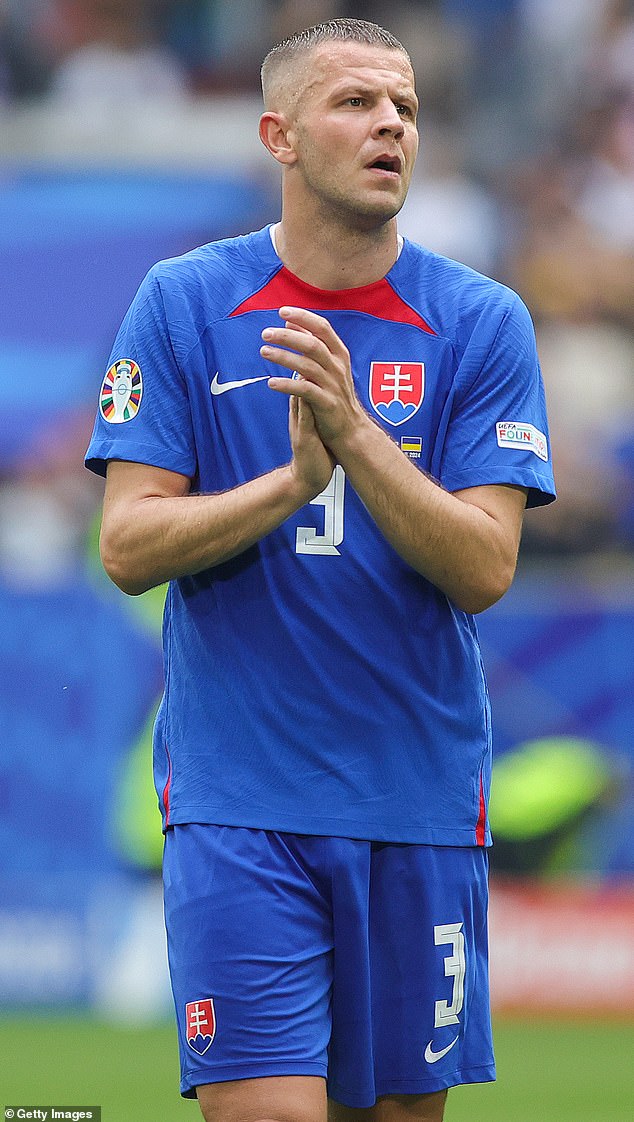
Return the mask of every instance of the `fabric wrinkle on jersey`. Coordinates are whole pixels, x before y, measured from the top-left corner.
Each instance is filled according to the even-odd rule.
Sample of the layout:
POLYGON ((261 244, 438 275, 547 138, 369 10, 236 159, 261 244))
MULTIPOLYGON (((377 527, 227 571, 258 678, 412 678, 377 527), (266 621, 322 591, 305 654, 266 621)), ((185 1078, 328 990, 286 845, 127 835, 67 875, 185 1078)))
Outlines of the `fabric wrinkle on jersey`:
MULTIPOLYGON (((338 466, 327 489, 259 542, 228 562, 170 583, 164 619, 165 691, 155 729, 155 779, 166 824, 205 822, 290 832, 441 845, 490 844, 486 810, 490 777, 489 704, 475 621, 400 558, 380 532, 338 466)), ((543 390, 530 317, 518 296, 502 285, 408 241, 385 279, 362 288, 331 292, 313 288, 292 275, 275 254, 268 227, 253 234, 212 244, 154 266, 142 284, 115 341, 108 367, 125 359, 138 365, 144 386, 136 414, 122 424, 98 415, 87 458, 88 466, 103 475, 109 458, 145 463, 189 476, 193 492, 224 492, 289 462, 288 398, 269 389, 266 379, 281 370, 260 356, 261 330, 279 322, 278 307, 288 304, 306 307, 327 317, 350 351, 356 392, 368 412, 422 469, 450 491, 487 484, 527 487, 529 506, 554 498, 543 390)))

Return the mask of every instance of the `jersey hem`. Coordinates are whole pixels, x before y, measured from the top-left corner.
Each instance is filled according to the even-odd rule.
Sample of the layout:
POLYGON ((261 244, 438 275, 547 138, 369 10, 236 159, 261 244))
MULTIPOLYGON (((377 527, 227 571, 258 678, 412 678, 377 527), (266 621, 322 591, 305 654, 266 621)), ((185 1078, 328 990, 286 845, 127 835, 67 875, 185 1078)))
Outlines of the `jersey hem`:
POLYGON ((191 1099, 196 1098, 196 1087, 200 1085, 238 1080, 276 1076, 296 1076, 301 1075, 327 1078, 327 1063, 311 1061, 290 1061, 286 1062, 277 1060, 223 1065, 184 1073, 181 1080, 180 1093, 183 1098, 191 1099))
POLYGON ((102 476, 106 475, 107 464, 112 460, 138 463, 153 467, 158 467, 184 475, 190 478, 195 474, 195 470, 190 459, 175 452, 171 456, 167 456, 164 449, 157 449, 149 445, 143 446, 137 445, 133 451, 121 443, 95 441, 90 447, 90 455, 85 458, 85 466, 95 474, 102 476))
POLYGON ((496 1078, 495 1064, 491 1064, 455 1070, 447 1074, 408 1079, 387 1079, 376 1082, 373 1099, 357 1091, 350 1090, 333 1081, 328 1084, 328 1095, 343 1105, 353 1108, 367 1108, 373 1106, 379 1097, 398 1094, 412 1095, 433 1093, 455 1086, 476 1083, 494 1082, 496 1078))
POLYGON ((196 823, 302 835, 346 838, 358 840, 394 843, 483 848, 491 846, 492 842, 490 830, 485 831, 484 846, 476 839, 476 823, 468 827, 407 826, 400 823, 391 825, 370 822, 360 823, 324 818, 307 820, 285 815, 264 819, 242 814, 238 820, 220 810, 205 808, 187 807, 176 810, 171 805, 169 824, 163 824, 164 831, 174 826, 196 823))
POLYGON ((489 485, 505 485, 519 487, 528 489, 527 508, 549 504, 556 500, 556 492, 549 477, 529 467, 512 469, 506 472, 497 464, 494 468, 479 469, 474 472, 456 472, 442 476, 441 483, 444 488, 451 492, 473 487, 489 485))

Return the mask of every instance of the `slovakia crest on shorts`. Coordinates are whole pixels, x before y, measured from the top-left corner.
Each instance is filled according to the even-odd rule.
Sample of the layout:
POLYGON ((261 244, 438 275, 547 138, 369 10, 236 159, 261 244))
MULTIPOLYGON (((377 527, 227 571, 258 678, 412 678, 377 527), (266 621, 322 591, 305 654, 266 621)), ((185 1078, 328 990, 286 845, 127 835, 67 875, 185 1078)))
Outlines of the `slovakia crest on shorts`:
POLYGON ((214 1039, 216 1028, 216 1020, 213 999, 209 998, 186 1003, 186 1037, 188 1046, 199 1055, 203 1055, 210 1047, 214 1039))
POLYGON ((423 362, 372 362, 370 367, 369 396, 372 407, 381 419, 394 426, 400 425, 409 420, 416 414, 422 403, 424 395, 425 367, 423 362))

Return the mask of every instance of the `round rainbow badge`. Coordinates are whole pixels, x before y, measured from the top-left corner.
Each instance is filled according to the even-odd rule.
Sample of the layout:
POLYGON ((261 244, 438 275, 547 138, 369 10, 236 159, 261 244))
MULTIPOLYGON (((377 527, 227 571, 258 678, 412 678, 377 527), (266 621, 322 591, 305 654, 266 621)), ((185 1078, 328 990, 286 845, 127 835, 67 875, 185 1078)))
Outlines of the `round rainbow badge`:
POLYGON ((105 375, 100 392, 99 405, 101 414, 106 421, 112 424, 119 424, 133 419, 138 414, 143 392, 143 382, 140 368, 133 360, 123 359, 114 363, 105 375))

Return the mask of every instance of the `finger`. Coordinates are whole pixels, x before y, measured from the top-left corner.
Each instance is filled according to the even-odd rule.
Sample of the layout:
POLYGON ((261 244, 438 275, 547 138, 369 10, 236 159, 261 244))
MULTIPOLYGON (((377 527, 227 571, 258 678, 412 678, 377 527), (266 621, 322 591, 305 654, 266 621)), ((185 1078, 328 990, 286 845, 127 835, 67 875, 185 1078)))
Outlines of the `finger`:
POLYGON ((326 365, 298 353, 268 345, 260 348, 260 355, 266 360, 278 366, 282 366, 299 376, 289 379, 284 377, 283 381, 290 381, 294 384, 288 389, 288 393, 302 393, 295 383, 307 382, 316 385, 325 385, 328 378, 328 372, 326 365))
POLYGON ((273 327, 267 327, 262 331, 261 336, 265 345, 279 347, 305 355, 322 364, 330 357, 331 353, 326 344, 311 332, 304 329, 298 329, 286 326, 277 328, 273 327))
POLYGON ((273 390, 285 394, 291 398, 296 400, 305 398, 309 399, 314 392, 315 388, 315 384, 304 378, 298 379, 294 379, 283 376, 272 376, 268 381, 267 386, 273 390))
POLYGON ((294 395, 290 400, 296 402, 298 426, 302 430, 314 432, 316 431, 315 417, 312 409, 307 401, 294 395))
POLYGON ((306 309, 292 306, 282 306, 279 310, 280 317, 289 323, 312 334, 325 343, 329 350, 335 348, 347 354, 347 348, 330 323, 325 317, 306 309))
POLYGON ((285 326, 288 330, 292 329, 304 334, 312 334, 307 327, 302 326, 298 324, 293 324, 290 320, 285 322, 285 326))
POLYGON ((317 313, 298 306, 290 306, 286 305, 279 308, 278 313, 281 318, 289 322, 304 326, 309 331, 317 331, 328 329, 333 330, 328 320, 317 313))
MULTIPOLYGON (((289 396, 289 415, 292 423, 297 430, 311 430, 316 431, 315 418, 309 403, 294 394, 289 396)), ((281 379, 285 382, 289 379, 281 379)))

